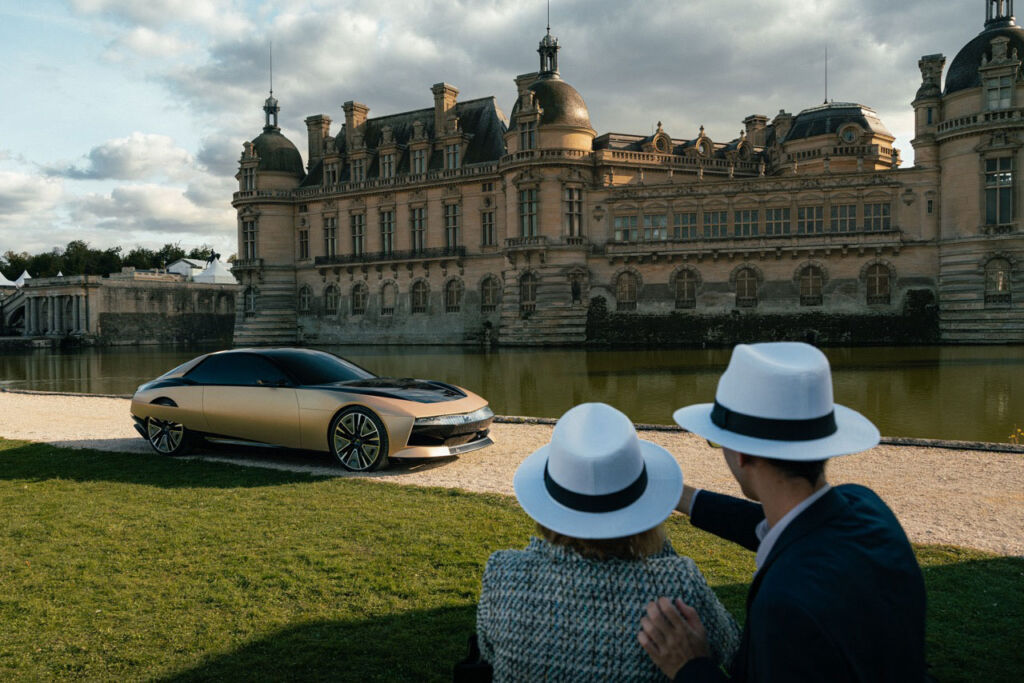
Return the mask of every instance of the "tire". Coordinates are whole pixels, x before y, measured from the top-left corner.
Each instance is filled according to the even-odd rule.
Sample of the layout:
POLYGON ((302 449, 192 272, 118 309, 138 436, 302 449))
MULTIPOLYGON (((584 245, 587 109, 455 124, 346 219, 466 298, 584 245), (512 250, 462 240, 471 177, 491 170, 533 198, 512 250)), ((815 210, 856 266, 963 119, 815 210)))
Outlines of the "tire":
POLYGON ((146 421, 146 427, 147 441, 158 454, 166 456, 178 456, 188 453, 193 443, 193 436, 181 423, 149 417, 146 421))
POLYGON ((388 437, 382 421, 370 410, 360 406, 354 406, 341 411, 331 422, 329 433, 329 444, 331 453, 346 470, 367 472, 382 469, 388 465, 388 437))

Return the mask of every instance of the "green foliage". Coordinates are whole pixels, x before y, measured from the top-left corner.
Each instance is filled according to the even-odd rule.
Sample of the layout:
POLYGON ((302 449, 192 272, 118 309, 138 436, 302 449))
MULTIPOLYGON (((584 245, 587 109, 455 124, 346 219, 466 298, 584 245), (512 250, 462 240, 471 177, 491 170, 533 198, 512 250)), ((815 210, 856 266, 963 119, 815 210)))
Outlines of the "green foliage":
MULTIPOLYGON (((68 243, 64 249, 56 248, 50 251, 34 255, 24 252, 7 251, 0 259, 0 272, 13 281, 26 269, 32 277, 51 277, 60 272, 67 276, 84 274, 103 275, 120 271, 123 266, 130 266, 142 270, 147 270, 163 268, 186 255, 185 249, 178 243, 167 243, 157 251, 137 246, 124 255, 120 246, 102 250, 90 248, 85 241, 75 240, 68 243)), ((213 251, 209 245, 204 244, 188 252, 188 257, 207 260, 213 251)))
MULTIPOLYGON (((464 655, 467 635, 474 630, 476 600, 486 559, 495 549, 525 546, 534 526, 510 497, 389 484, 352 478, 329 478, 182 459, 82 451, 0 440, 0 679, 15 680, 449 680, 452 664, 464 655)), ((929 657, 938 680, 1014 680, 1024 664, 1018 642, 1024 602, 1020 589, 1024 560, 944 547, 917 548, 929 590, 929 657)), ((677 517, 669 521, 669 533, 678 552, 692 556, 726 605, 740 619, 753 566, 752 554, 697 530, 677 517)), ((294 457, 317 461, 312 453, 294 457)))

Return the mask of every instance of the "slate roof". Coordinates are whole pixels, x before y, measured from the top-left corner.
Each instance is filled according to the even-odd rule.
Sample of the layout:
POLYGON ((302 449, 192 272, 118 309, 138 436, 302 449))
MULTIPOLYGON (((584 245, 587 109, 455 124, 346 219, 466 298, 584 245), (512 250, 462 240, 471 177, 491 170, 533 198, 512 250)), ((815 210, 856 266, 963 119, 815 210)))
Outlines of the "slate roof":
POLYGON ((892 136, 875 111, 865 106, 854 103, 830 102, 828 103, 801 111, 794 119, 791 128, 786 137, 785 142, 827 134, 836 134, 843 125, 851 122, 856 123, 866 130, 885 135, 892 136))
MULTIPOLYGON (((582 97, 575 88, 560 78, 557 73, 545 73, 527 87, 534 95, 542 110, 540 124, 559 124, 591 128, 589 113, 582 97)), ((518 98, 512 110, 510 129, 516 129, 515 119, 520 107, 520 101, 518 98)))
POLYGON ((1017 50, 1019 58, 1024 58, 1024 28, 1007 22, 1001 25, 996 24, 980 33, 960 50, 952 62, 946 74, 944 95, 948 95, 960 91, 981 86, 981 80, 978 71, 983 55, 990 60, 992 56, 991 40, 1002 35, 1009 38, 1008 54, 1012 54, 1013 50, 1017 50))

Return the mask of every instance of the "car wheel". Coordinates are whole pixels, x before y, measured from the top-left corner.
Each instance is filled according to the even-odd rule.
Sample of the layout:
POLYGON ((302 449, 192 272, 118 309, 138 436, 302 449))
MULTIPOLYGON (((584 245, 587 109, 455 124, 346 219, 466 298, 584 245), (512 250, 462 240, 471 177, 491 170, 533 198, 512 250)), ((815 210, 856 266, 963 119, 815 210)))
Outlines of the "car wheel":
POLYGON ((388 440, 386 431, 382 422, 372 411, 362 407, 350 407, 339 413, 331 423, 330 434, 330 447, 332 453, 343 467, 351 471, 375 471, 388 465, 388 440))
POLYGON ((159 454, 169 456, 183 455, 189 451, 192 440, 190 433, 181 423, 149 417, 146 421, 146 428, 147 440, 153 449, 159 454))

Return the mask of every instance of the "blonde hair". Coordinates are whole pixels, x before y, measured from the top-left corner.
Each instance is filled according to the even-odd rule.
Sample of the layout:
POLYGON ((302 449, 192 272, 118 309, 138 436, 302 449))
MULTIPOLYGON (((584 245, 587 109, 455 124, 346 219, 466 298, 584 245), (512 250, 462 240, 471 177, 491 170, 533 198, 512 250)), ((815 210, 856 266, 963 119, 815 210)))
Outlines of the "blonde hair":
POLYGON ((552 544, 567 547, 587 558, 600 560, 617 559, 633 560, 645 558, 661 551, 667 539, 664 522, 646 531, 624 537, 605 539, 582 539, 557 533, 537 522, 537 530, 540 536, 552 544))

